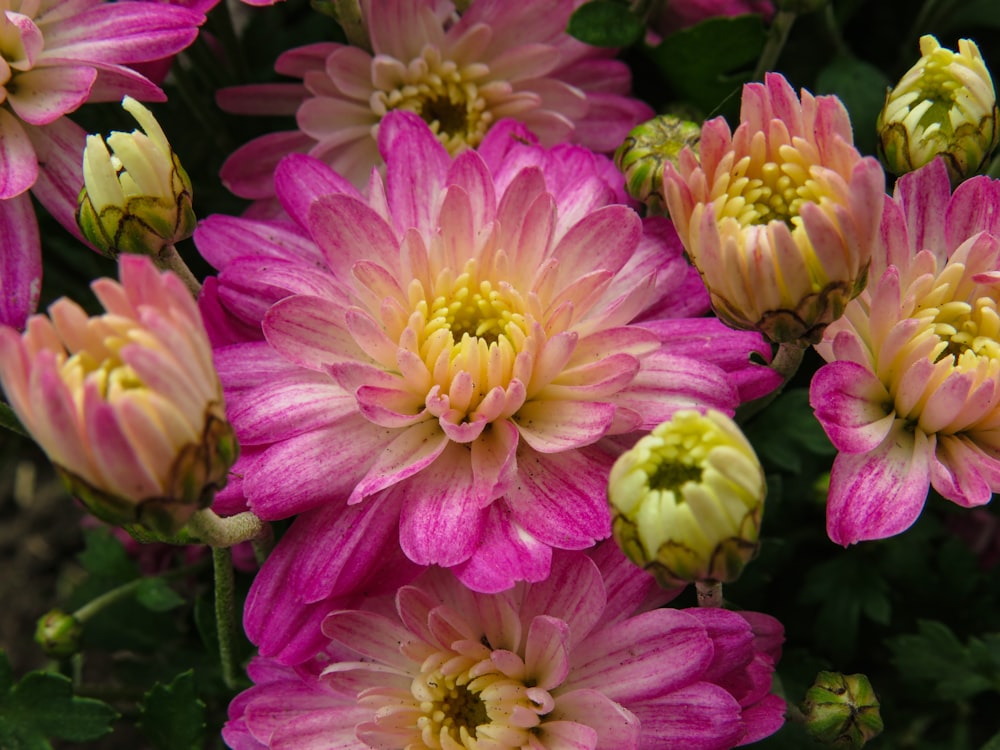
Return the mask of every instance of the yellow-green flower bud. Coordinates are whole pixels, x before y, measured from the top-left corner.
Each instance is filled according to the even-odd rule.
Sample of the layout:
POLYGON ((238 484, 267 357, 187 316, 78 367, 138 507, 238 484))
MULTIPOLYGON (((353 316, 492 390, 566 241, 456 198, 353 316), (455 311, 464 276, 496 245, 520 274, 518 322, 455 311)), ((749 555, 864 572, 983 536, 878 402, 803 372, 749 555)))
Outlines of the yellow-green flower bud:
POLYGON ((77 223, 85 237, 106 255, 113 258, 123 253, 152 255, 192 234, 196 221, 192 205, 192 184, 156 120, 148 109, 132 98, 126 96, 121 104, 136 120, 145 132, 112 132, 106 142, 98 135, 88 135, 83 157, 84 186, 78 200, 77 223))
POLYGON ((976 44, 972 40, 961 39, 957 53, 942 47, 932 35, 926 35, 920 38, 921 58, 888 94, 877 122, 880 158, 887 169, 897 175, 912 171, 930 162, 938 155, 943 157, 954 185, 981 169, 998 143, 1000 113, 991 76, 976 44))
POLYGON ((883 728, 879 702, 868 679, 864 674, 844 675, 839 673, 823 671, 819 673, 813 685, 807 692, 803 710, 806 728, 813 737, 823 743, 841 748, 861 748, 869 741, 881 733, 883 728))
POLYGON ((676 164, 678 154, 687 145, 696 153, 702 129, 698 124, 667 113, 634 127, 613 155, 617 168, 624 174, 626 190, 631 197, 646 204, 652 214, 667 214, 663 189, 664 162, 668 161, 676 164))
POLYGON ((712 409, 703 415, 693 410, 681 410, 617 459, 610 473, 608 490, 614 538, 630 560, 654 574, 662 585, 670 587, 692 582, 713 583, 734 581, 756 553, 766 488, 764 473, 755 452, 738 427, 728 416, 712 409))
POLYGON ((46 655, 55 658, 64 658, 79 652, 83 628, 82 622, 72 615, 55 608, 38 619, 36 628, 35 639, 46 655))

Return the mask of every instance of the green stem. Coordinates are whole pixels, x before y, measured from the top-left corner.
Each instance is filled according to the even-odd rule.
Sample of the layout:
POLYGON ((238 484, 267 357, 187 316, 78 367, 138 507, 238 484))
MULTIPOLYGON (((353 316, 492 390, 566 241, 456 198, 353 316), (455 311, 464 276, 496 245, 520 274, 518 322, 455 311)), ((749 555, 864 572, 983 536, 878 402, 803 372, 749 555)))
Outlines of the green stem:
POLYGON ((852 55, 850 50, 846 44, 837 22, 836 17, 832 3, 828 3, 824 9, 824 25, 826 26, 827 32, 835 48, 837 57, 851 57, 852 55))
POLYGON ((25 429, 10 406, 0 401, 0 426, 10 430, 24 437, 32 437, 25 429))
MULTIPOLYGON (((145 577, 140 577, 119 586, 96 597, 72 613, 71 616, 82 624, 85 623, 107 607, 133 595, 146 579, 145 577)), ((196 563, 168 571, 160 575, 159 578, 168 579, 181 577, 195 572, 202 568, 202 564, 196 563)))
POLYGON ((188 522, 187 528, 200 542, 216 548, 227 548, 242 542, 264 539, 270 533, 270 526, 250 511, 227 517, 220 517, 210 509, 204 509, 195 513, 188 522))
POLYGON ((766 72, 774 69, 787 40, 796 17, 796 13, 788 11, 779 11, 774 18, 763 50, 759 59, 751 80, 762 81, 766 72))
POLYGON ((368 52, 372 52, 370 37, 363 18, 358 0, 332 0, 335 17, 350 45, 358 47, 368 52))
POLYGON ((195 298, 199 295, 201 288, 200 283, 180 256, 174 245, 168 244, 153 258, 160 270, 167 270, 176 274, 184 283, 195 298))
POLYGON ((234 575, 230 548, 212 548, 215 592, 215 612, 223 681, 228 688, 235 691, 239 688, 234 650, 235 636, 234 575))
POLYGON ((787 384, 797 372, 805 354, 806 347, 793 343, 784 343, 779 346, 769 366, 782 377, 782 383, 771 392, 766 395, 742 405, 737 409, 736 418, 737 423, 742 424, 761 411, 779 396, 787 384))
POLYGON ((723 591, 721 582, 709 583, 705 583, 700 581, 696 583, 697 602, 699 607, 714 608, 719 608, 723 606, 723 591))

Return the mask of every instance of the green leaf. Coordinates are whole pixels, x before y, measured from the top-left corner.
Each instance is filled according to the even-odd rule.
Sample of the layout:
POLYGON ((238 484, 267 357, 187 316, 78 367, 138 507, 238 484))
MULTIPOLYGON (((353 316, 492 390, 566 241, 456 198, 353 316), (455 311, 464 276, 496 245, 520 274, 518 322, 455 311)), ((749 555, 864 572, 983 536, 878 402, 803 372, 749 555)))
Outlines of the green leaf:
POLYGON ((78 556, 80 563, 91 576, 114 584, 127 582, 139 576, 139 571, 133 560, 129 558, 121 542, 113 536, 109 528, 99 528, 84 531, 85 548, 78 556))
POLYGON ((184 603, 184 599, 178 594, 161 578, 147 578, 140 583, 136 593, 137 601, 148 609, 157 612, 167 611, 176 608, 184 603))
POLYGON ((644 23, 630 12, 628 5, 610 0, 594 0, 577 8, 569 19, 567 31, 570 35, 583 42, 598 47, 627 47, 640 39, 645 29, 644 23))
POLYGON ((876 121, 884 103, 887 89, 892 84, 882 71, 867 62, 853 58, 842 56, 836 58, 818 73, 816 84, 816 93, 838 95, 849 113, 853 127, 855 144, 862 153, 875 154, 877 137, 876 121))
POLYGON ((204 702, 198 697, 192 670, 180 674, 168 685, 157 683, 146 695, 140 710, 139 726, 157 750, 198 750, 202 747, 206 724, 204 702))
POLYGON ((941 699, 951 701, 964 701, 982 692, 997 688, 1000 677, 999 643, 991 636, 989 642, 971 638, 968 646, 964 645, 946 624, 940 622, 923 620, 918 622, 918 633, 903 635, 889 640, 888 645, 893 654, 892 661, 907 681, 925 682, 935 686, 935 691, 941 699))
POLYGON ((738 103, 742 85, 751 78, 752 70, 764 47, 767 36, 760 15, 713 18, 670 35, 658 46, 648 52, 662 75, 677 95, 710 115, 715 113, 726 100, 731 100, 733 110, 738 103))
POLYGON ((983 745, 979 750, 1000 750, 1000 732, 998 732, 983 745))
POLYGON ((836 452, 815 416, 809 403, 808 388, 797 388, 786 391, 746 426, 745 433, 753 445, 760 459, 795 475, 802 470, 802 449, 819 456, 832 455, 836 452))
POLYGON ((881 624, 887 624, 891 618, 891 607, 888 584, 879 576, 872 575, 871 562, 865 555, 856 553, 841 555, 815 567, 811 572, 800 595, 800 602, 820 604, 815 627, 817 642, 825 644, 835 656, 842 657, 853 655, 857 645, 859 627, 862 615, 881 624))
POLYGON ((0 748, 7 750, 50 750, 51 746, 46 738, 56 738, 79 742, 96 739, 111 732, 111 723, 119 716, 113 708, 102 701, 74 696, 71 681, 63 675, 41 671, 28 672, 16 685, 11 678, 10 667, 5 655, 0 651, 0 748))

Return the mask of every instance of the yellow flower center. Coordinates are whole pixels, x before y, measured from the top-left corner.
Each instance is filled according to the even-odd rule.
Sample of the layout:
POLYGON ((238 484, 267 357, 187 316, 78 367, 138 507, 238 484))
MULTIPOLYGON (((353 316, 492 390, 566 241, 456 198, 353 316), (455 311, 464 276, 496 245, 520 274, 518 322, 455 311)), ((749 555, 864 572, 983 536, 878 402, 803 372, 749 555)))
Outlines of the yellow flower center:
POLYGON ((416 350, 432 375, 430 386, 438 386, 441 394, 450 396, 450 407, 473 417, 486 395, 494 388, 507 388, 515 374, 515 363, 518 354, 529 346, 532 317, 528 312, 528 304, 508 282, 480 278, 478 262, 470 258, 458 275, 447 267, 439 273, 431 290, 426 290, 420 280, 411 281, 408 291, 412 312, 408 326, 416 335, 416 350))
POLYGON ((452 156, 466 148, 475 147, 480 143, 495 118, 489 108, 488 95, 477 84, 489 70, 484 64, 474 64, 461 67, 453 61, 442 59, 440 50, 428 44, 419 57, 409 63, 401 85, 393 89, 377 91, 372 96, 372 108, 380 117, 390 110, 401 109, 415 112, 426 122, 452 156))
POLYGON ((755 149, 736 163, 730 174, 719 178, 712 192, 712 199, 724 198, 716 202, 717 219, 734 218, 743 226, 758 225, 777 220, 796 227, 801 226, 800 209, 804 202, 819 202, 821 189, 809 175, 809 166, 818 162, 809 152, 816 149, 800 139, 793 139, 793 144, 780 144, 769 153, 763 132, 753 135, 755 149))

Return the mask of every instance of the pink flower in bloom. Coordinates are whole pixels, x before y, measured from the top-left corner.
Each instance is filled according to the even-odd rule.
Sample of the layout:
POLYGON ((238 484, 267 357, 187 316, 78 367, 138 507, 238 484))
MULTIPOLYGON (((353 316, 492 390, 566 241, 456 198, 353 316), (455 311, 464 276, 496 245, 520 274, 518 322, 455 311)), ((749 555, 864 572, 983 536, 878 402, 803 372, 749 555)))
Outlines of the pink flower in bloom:
POLYGON ((64 116, 87 102, 118 101, 126 94, 141 100, 164 100, 164 92, 128 65, 170 56, 193 41, 205 16, 186 8, 147 2, 124 2, 37 0, 0 0, 0 134, 0 322, 20 328, 37 304, 41 272, 40 242, 29 190, 63 226, 79 236, 73 217, 78 193, 83 184, 81 160, 86 133, 64 116))
POLYGON ((774 4, 769 0, 668 0, 653 24, 659 33, 666 36, 674 32, 697 24, 707 19, 719 17, 730 17, 748 14, 761 14, 766 22, 774 15, 774 4))
POLYGON ((373 165, 381 163, 376 141, 378 125, 387 112, 400 109, 416 112, 428 123, 451 154, 479 145, 487 131, 501 118, 512 117, 526 124, 547 145, 573 141, 598 151, 613 152, 631 127, 653 115, 648 105, 625 96, 631 84, 627 66, 610 58, 614 51, 590 47, 564 33, 570 15, 581 0, 538 3, 531 0, 476 0, 459 16, 450 0, 364 0, 361 5, 372 51, 334 43, 320 43, 288 51, 277 60, 276 71, 303 82, 243 86, 221 91, 217 99, 224 110, 245 114, 295 114, 299 129, 262 136, 233 153, 222 168, 222 178, 235 193, 252 199, 273 196, 272 172, 279 159, 292 152, 308 152, 360 187, 364 184, 373 165))
POLYGON ((677 167, 667 162, 663 178, 666 203, 684 247, 703 276, 717 314, 733 327, 760 330, 774 342, 816 343, 825 326, 841 314, 845 305, 864 288, 867 269, 876 238, 884 190, 884 173, 874 157, 862 157, 855 147, 848 114, 840 100, 832 96, 815 97, 803 90, 800 99, 784 77, 771 73, 764 82, 744 85, 739 125, 733 133, 721 116, 704 124, 697 157, 688 147, 680 152, 677 167))
POLYGON ((334 611, 322 622, 327 647, 320 657, 293 669, 262 657, 251 663, 250 674, 256 685, 234 699, 223 737, 234 750, 293 747, 298 750, 396 748, 415 750, 549 748, 720 750, 754 742, 776 731, 783 723, 784 701, 768 692, 783 635, 780 623, 766 615, 714 609, 651 609, 667 597, 649 575, 630 565, 613 545, 605 544, 591 555, 562 551, 554 557, 551 577, 540 583, 519 585, 500 594, 477 594, 466 589, 447 571, 432 569, 391 596, 367 601, 362 609, 334 611))
MULTIPOLYGON (((277 193, 297 225, 215 216, 203 222, 194 236, 200 251, 221 273, 202 295, 203 309, 243 454, 233 472, 243 477, 217 502, 222 513, 249 507, 266 520, 300 515, 258 575, 251 598, 266 590, 293 608, 351 591, 377 561, 399 546, 415 564, 455 567, 461 580, 476 590, 501 591, 517 580, 541 580, 548 574, 551 548, 584 549, 611 532, 605 493, 609 469, 629 432, 650 429, 681 407, 716 408, 726 412, 777 385, 772 370, 748 363, 749 352, 768 350, 760 336, 730 331, 713 319, 697 318, 707 307, 706 295, 665 219, 643 221, 626 205, 607 205, 617 197, 603 177, 610 160, 574 146, 540 149, 522 127, 510 122, 494 127, 478 151, 466 151, 453 161, 420 117, 404 112, 388 115, 379 132, 387 167, 386 183, 375 173, 366 197, 310 156, 292 155, 276 171, 277 193)), ((246 627, 263 651, 275 605, 248 606, 246 627)))
POLYGON ((941 495, 965 507, 986 504, 1000 487, 1000 318, 997 307, 1000 296, 1000 182, 982 176, 967 180, 951 194, 948 172, 940 159, 899 179, 893 199, 885 204, 878 250, 873 257, 868 289, 849 306, 843 318, 830 326, 817 350, 829 362, 814 375, 810 399, 817 416, 839 452, 832 469, 827 522, 829 537, 840 545, 895 535, 909 527, 921 513, 930 485, 941 495))

